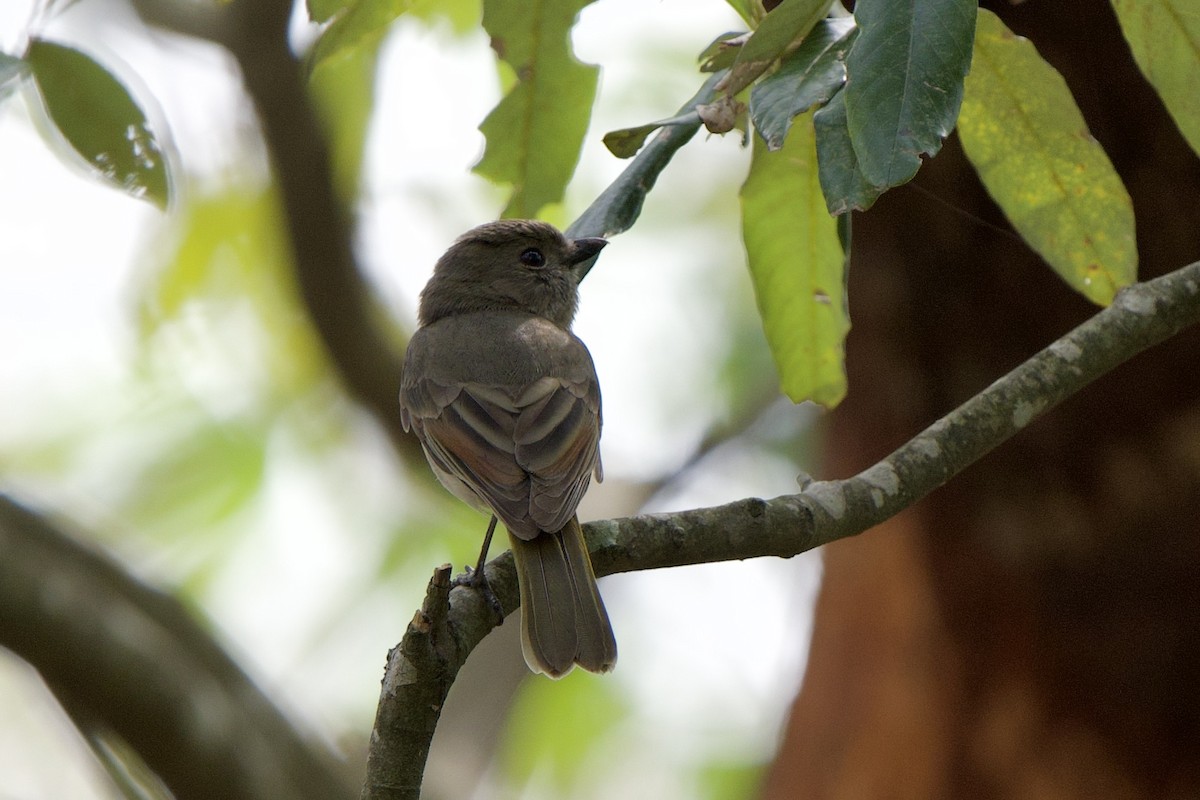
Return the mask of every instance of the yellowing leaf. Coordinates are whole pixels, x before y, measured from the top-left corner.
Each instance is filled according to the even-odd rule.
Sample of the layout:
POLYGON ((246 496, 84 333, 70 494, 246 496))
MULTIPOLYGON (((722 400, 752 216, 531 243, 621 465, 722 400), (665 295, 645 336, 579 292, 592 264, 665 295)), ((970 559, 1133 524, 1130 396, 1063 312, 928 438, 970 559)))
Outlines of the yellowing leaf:
POLYGON ((780 150, 771 152, 763 141, 755 136, 750 173, 741 191, 743 238, 765 333, 779 372, 782 390, 796 403, 808 398, 829 408, 837 404, 846 392, 843 342, 849 326, 844 287, 844 254, 838 237, 836 220, 829 216, 819 180, 811 114, 796 117, 780 150))
POLYGON ((975 166, 985 186, 1017 230, 1066 282, 1098 305, 1110 303, 1117 290, 1135 280, 1137 256, 1131 200, 1102 148, 1091 136, 1062 76, 1040 57, 1029 40, 1013 35, 993 13, 980 9, 972 70, 967 78, 958 129, 967 156, 975 166))
POLYGON ((1112 5, 1136 63, 1159 95, 1167 109, 1193 150, 1200 155, 1200 7, 1195 0, 1112 0, 1112 5))

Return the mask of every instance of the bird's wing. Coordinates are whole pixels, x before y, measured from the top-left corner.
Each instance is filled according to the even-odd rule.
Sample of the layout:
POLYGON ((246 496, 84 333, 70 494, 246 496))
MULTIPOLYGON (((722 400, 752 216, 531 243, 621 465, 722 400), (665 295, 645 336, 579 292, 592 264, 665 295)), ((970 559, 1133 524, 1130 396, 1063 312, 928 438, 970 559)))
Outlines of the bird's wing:
POLYGON ((598 384, 594 375, 575 381, 558 379, 534 392, 527 392, 531 401, 525 405, 514 429, 515 453, 517 461, 530 475, 529 515, 541 530, 559 531, 574 515, 594 471, 599 476, 600 398, 598 384))
POLYGON ((572 517, 598 463, 599 417, 599 390, 594 375, 582 382, 547 376, 517 389, 468 383, 458 388, 423 379, 406 385, 401 394, 403 421, 419 435, 434 470, 445 485, 461 498, 463 485, 495 512, 515 535, 529 540, 542 531, 559 531, 572 517))

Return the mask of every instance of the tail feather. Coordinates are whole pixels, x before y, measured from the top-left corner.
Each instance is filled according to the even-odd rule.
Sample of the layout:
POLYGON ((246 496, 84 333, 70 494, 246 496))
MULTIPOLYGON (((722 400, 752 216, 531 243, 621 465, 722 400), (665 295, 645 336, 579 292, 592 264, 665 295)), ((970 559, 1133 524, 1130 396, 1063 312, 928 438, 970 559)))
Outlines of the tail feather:
POLYGON ((555 678, 565 675, 576 664, 591 672, 609 672, 615 664, 617 655, 615 638, 598 589, 578 520, 574 518, 557 533, 544 532, 528 541, 509 535, 518 570, 521 602, 522 647, 525 660, 531 669, 555 678))

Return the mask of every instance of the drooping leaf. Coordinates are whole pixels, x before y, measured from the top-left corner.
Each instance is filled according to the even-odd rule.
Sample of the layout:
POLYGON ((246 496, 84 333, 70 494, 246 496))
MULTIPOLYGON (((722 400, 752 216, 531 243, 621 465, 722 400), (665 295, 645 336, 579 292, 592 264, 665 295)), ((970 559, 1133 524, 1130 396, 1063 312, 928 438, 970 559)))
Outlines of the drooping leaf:
POLYGON ((1200 155, 1200 9, 1194 0, 1111 0, 1123 32, 1138 66, 1159 95, 1168 111, 1193 150, 1200 155))
POLYGON ((725 82, 719 89, 730 96, 736 95, 749 85, 762 74, 794 44, 807 34, 828 12, 833 0, 785 0, 764 17, 754 32, 741 48, 725 82))
POLYGON ((316 41, 306 59, 310 72, 323 62, 357 48, 375 49, 391 24, 414 5, 414 0, 359 0, 346 5, 316 41))
POLYGON ((845 81, 844 58, 853 41, 856 29, 852 17, 827 19, 818 23, 795 51, 783 59, 778 70, 758 83, 751 91, 750 114, 756 128, 771 150, 781 148, 793 118, 816 105, 828 102, 845 81))
MULTIPOLYGON (((646 196, 653 187, 659 175, 677 151, 693 137, 699 126, 698 115, 694 124, 673 126, 665 129, 647 144, 621 173, 564 232, 570 237, 610 237, 629 229, 639 216, 646 196)), ((710 102, 716 94, 716 85, 724 77, 724 73, 716 73, 708 78, 700 90, 679 109, 680 117, 698 105, 710 102)), ((585 276, 590 266, 585 264, 582 271, 585 276)))
POLYGON ((987 189, 1017 230, 1063 279, 1098 305, 1110 303, 1117 289, 1135 280, 1137 255, 1131 200, 1107 156, 1091 134, 1062 76, 1041 58, 1030 41, 1012 34, 994 14, 981 10, 975 48, 975 65, 968 79, 958 127, 964 150, 987 189))
POLYGON ((849 324, 844 287, 844 254, 838 238, 838 224, 827 212, 819 181, 813 127, 809 116, 801 116, 794 123, 780 151, 769 151, 762 139, 755 138, 750 173, 741 190, 743 240, 766 337, 776 363, 783 391, 795 402, 810 399, 829 408, 837 404, 846 392, 843 343, 849 324))
POLYGON ((861 170, 872 185, 889 187, 910 181, 919 168, 921 154, 935 155, 954 125, 961 101, 963 80, 970 66, 977 0, 860 0, 854 11, 860 32, 846 60, 847 78, 845 103, 850 134, 861 170))
POLYGON ((611 153, 619 158, 631 158, 642 147, 647 137, 657 129, 664 127, 687 125, 694 125, 698 123, 699 117, 694 110, 671 118, 648 123, 644 125, 612 131, 606 134, 603 138, 604 143, 611 153))
POLYGON ((75 49, 40 39, 32 39, 25 58, 50 121, 74 154, 82 158, 92 173, 132 196, 149 200, 162 209, 168 201, 168 176, 159 143, 150 128, 145 114, 125 87, 105 68, 89 56, 75 49))
POLYGON ((560 200, 577 163, 590 116, 598 78, 599 68, 582 64, 571 53, 570 32, 580 10, 592 0, 487 0, 484 5, 483 24, 500 59, 509 65, 519 80, 479 126, 487 141, 485 152, 474 171, 496 182, 511 184, 514 191, 503 213, 505 217, 534 217, 544 205, 560 200))
POLYGON ((837 93, 826 105, 816 111, 813 118, 819 167, 819 177, 829 213, 836 216, 845 214, 851 210, 867 210, 887 188, 872 185, 862 173, 850 137, 847 120, 844 91, 837 93))

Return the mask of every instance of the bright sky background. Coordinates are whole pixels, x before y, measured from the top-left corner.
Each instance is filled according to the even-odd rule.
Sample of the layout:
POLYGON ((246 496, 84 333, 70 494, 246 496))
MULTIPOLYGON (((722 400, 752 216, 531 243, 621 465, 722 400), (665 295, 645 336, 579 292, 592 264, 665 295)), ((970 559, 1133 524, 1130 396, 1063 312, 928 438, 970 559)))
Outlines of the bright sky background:
MULTIPOLYGON (((640 226, 612 242, 585 284, 576 331, 591 348, 605 392, 605 486, 593 490, 587 508, 603 508, 610 485, 656 478, 677 468, 704 432, 717 379, 712 352, 725 344, 730 303, 752 303, 736 222, 736 190, 749 158, 735 137, 698 137, 675 159, 650 197, 640 226)), ((6 442, 55 433, 56 408, 77 425, 106 424, 135 339, 131 312, 142 248, 165 234, 162 215, 65 167, 39 137, 20 98, 0 106, 0 349, 0 476, 6 442)), ((769 754, 805 657, 820 560, 803 557, 614 576, 601 582, 621 647, 621 664, 613 676, 656 742, 675 741, 678 752, 646 754, 687 763, 742 747, 749 758, 769 754)), ((463 40, 402 21, 389 42, 381 67, 380 102, 369 150, 360 236, 364 261, 396 314, 411 321, 417 295, 440 253, 458 233, 497 214, 501 195, 468 171, 483 150, 478 124, 499 98, 493 56, 481 31, 463 40)), ((243 541, 205 608, 271 690, 319 730, 357 721, 373 711, 383 658, 419 600, 423 577, 397 601, 390 596, 350 618, 357 667, 330 673, 330 664, 304 651, 324 595, 361 578, 363 553, 329 532, 345 525, 322 499, 323 475, 298 471, 273 478, 261 523, 243 541), (264 562, 273 564, 271 592, 246 596, 264 562)), ((669 116, 701 83, 692 59, 717 34, 740 27, 737 18, 721 0, 604 0, 587 7, 576 30, 577 54, 603 68, 593 125, 566 207, 575 216, 624 166, 599 143, 604 131, 669 116)), ((227 145, 240 124, 229 109, 245 107, 221 53, 174 37, 132 38, 120 3, 83 0, 42 34, 80 45, 113 67, 140 97, 156 99, 189 172, 214 176, 234 164, 227 145)), ((88 757, 57 759, 83 746, 54 719, 26 666, 0 657, 0 798, 94 797, 88 757)), ((795 467, 757 451, 726 451, 647 510, 712 505, 748 495, 768 497, 796 491, 795 467)), ((22 498, 63 508, 87 523, 105 520, 103 453, 92 469, 64 485, 8 484, 22 498)), ((31 0, 0 3, 0 48, 19 53, 31 0)), ((156 580, 170 581, 156 554, 134 554, 135 566, 156 580)), ((373 475, 386 495, 388 473, 367 454, 353 468, 373 475)), ((666 782, 655 796, 687 798, 687 788, 666 782)), ((780 408, 780 419, 806 419, 806 409, 780 408)))

